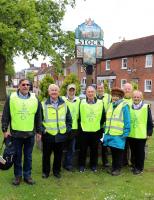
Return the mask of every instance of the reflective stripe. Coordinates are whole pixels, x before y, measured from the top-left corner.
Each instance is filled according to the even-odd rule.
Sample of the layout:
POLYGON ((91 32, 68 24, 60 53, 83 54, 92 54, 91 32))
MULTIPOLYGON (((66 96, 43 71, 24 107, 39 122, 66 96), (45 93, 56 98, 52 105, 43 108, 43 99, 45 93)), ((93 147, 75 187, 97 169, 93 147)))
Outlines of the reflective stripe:
MULTIPOLYGON (((46 130, 57 130, 57 128, 46 127, 46 130)), ((67 127, 65 126, 62 126, 58 128, 62 129, 65 129, 67 127)))
MULTIPOLYGON (((57 119, 54 120, 53 118, 53 120, 49 119, 43 121, 46 122, 57 122, 57 119)), ((64 122, 65 122, 65 119, 59 119, 58 122, 61 122, 59 121, 64 122)))
POLYGON ((104 128, 110 128, 111 129, 112 128, 118 130, 122 130, 123 132, 123 128, 118 127, 114 126, 107 126, 104 128))
MULTIPOLYGON (((118 118, 112 118, 112 122, 113 121, 123 122, 123 120, 118 118)), ((110 118, 109 118, 105 121, 110 121, 110 118)))

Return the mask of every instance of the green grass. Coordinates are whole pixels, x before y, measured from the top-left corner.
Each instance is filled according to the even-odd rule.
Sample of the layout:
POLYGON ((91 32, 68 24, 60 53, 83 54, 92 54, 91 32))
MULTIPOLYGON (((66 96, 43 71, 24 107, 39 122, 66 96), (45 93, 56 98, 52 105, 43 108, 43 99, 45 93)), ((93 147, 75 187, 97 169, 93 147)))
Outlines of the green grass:
POLYGON ((148 151, 148 158, 145 163, 145 170, 142 175, 134 176, 128 168, 124 168, 121 175, 117 177, 113 177, 108 174, 103 170, 99 169, 97 173, 93 173, 87 169, 85 173, 79 173, 76 169, 76 171, 72 173, 62 170, 62 176, 61 180, 56 180, 52 175, 47 179, 41 179, 41 154, 40 150, 36 147, 34 148, 33 157, 33 168, 32 173, 33 177, 36 181, 36 185, 30 186, 23 183, 17 187, 13 186, 11 183, 13 176, 13 168, 7 171, 0 171, 0 200, 64 200, 154 200, 154 143, 153 138, 148 142, 149 146, 148 151))

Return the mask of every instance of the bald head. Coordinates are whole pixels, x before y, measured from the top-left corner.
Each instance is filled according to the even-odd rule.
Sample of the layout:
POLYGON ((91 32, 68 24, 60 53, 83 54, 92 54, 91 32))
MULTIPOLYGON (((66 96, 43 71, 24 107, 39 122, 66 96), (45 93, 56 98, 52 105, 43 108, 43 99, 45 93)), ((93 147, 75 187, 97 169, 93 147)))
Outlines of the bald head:
POLYGON ((132 84, 128 83, 124 84, 124 85, 123 89, 125 94, 125 98, 132 98, 132 94, 133 90, 132 84))
POLYGON ((141 91, 137 90, 136 90, 132 92, 134 93, 132 95, 133 103, 137 105, 138 104, 143 100, 143 93, 141 91))
POLYGON ((94 87, 92 86, 88 86, 86 90, 86 95, 89 101, 93 101, 95 97, 96 93, 96 91, 94 87))

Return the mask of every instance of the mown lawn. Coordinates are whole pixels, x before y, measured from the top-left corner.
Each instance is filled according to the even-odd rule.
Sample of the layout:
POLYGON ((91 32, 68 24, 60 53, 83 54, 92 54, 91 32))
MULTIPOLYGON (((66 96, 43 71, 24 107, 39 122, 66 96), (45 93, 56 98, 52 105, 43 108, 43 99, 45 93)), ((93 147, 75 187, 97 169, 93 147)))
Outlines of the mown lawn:
POLYGON ((30 186, 23 183, 20 186, 16 187, 11 184, 13 176, 13 168, 7 171, 0 171, 0 200, 58 200, 154 200, 154 142, 152 137, 148 144, 149 145, 148 152, 148 158, 145 163, 145 170, 143 174, 137 176, 133 175, 128 168, 123 169, 122 175, 115 177, 111 176, 101 169, 101 163, 100 163, 100 168, 97 173, 93 173, 87 169, 85 173, 79 173, 76 169, 76 171, 70 173, 62 169, 62 177, 60 180, 56 180, 52 175, 47 179, 45 180, 41 178, 41 154, 40 150, 36 147, 34 148, 33 157, 33 177, 36 181, 36 185, 30 186))

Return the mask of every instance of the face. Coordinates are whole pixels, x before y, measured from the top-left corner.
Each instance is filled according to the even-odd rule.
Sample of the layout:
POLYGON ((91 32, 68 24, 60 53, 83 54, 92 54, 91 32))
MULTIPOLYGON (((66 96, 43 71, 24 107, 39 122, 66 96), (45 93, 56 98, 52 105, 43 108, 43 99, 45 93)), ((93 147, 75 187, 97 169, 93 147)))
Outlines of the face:
POLYGON ((73 98, 74 97, 76 92, 74 88, 70 88, 68 91, 68 97, 73 98))
POLYGON ((120 98, 120 96, 116 94, 113 94, 112 97, 112 102, 115 102, 119 100, 120 98))
POLYGON ((97 91, 98 95, 103 95, 104 91, 104 86, 102 85, 97 85, 97 91))
POLYGON ((53 86, 54 87, 50 87, 48 91, 49 95, 53 100, 57 100, 59 95, 59 87, 53 86))
POLYGON ((131 98, 132 96, 132 91, 133 89, 131 84, 127 83, 124 85, 123 91, 124 89, 125 97, 127 98, 131 98))
POLYGON ((30 85, 28 80, 26 80, 22 81, 19 85, 19 91, 22 93, 20 94, 27 95, 28 94, 30 85))
POLYGON ((134 90, 133 95, 132 99, 133 97, 133 102, 135 105, 139 104, 142 100, 142 93, 139 91, 135 91, 134 90))
POLYGON ((90 86, 89 86, 86 91, 86 95, 89 101, 90 100, 94 100, 95 94, 96 93, 94 88, 90 86))

